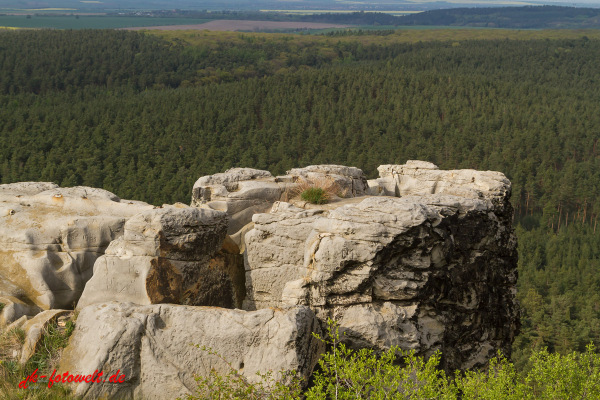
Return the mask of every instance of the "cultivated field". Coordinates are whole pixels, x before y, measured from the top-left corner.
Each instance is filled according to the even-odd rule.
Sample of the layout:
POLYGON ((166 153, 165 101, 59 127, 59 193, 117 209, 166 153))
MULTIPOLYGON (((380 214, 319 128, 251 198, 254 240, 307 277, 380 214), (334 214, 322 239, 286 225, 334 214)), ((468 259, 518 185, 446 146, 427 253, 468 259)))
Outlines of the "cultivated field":
POLYGON ((124 28, 128 30, 146 30, 150 29, 155 30, 200 30, 223 31, 251 31, 274 30, 307 29, 345 28, 352 25, 345 25, 325 23, 297 22, 256 21, 246 20, 215 20, 201 24, 144 27, 124 28))
POLYGON ((74 15, 30 15, 28 19, 25 15, 0 15, 0 26, 19 28, 29 28, 68 29, 111 29, 120 28, 164 25, 193 24, 201 24, 208 21, 208 19, 172 18, 150 17, 113 16, 99 15, 86 15, 82 14, 74 15))

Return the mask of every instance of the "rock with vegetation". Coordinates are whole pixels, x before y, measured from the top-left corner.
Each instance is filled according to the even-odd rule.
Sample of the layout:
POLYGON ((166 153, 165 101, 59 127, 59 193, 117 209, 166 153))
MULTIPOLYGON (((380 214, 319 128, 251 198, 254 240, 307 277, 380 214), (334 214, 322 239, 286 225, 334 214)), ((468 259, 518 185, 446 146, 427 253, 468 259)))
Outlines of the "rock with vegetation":
POLYGON ((122 301, 142 304, 170 303, 194 305, 233 306, 233 299, 242 297, 243 290, 243 267, 229 268, 229 263, 211 263, 211 259, 222 247, 226 235, 228 216, 223 212, 180 205, 149 210, 134 216, 125 223, 123 236, 111 242, 104 255, 95 262, 93 276, 87 284, 77 305, 78 310, 90 304, 111 301, 122 301))
POLYGON ((312 336, 311 332, 320 332, 317 318, 307 306, 282 309, 265 309, 252 312, 214 308, 171 305, 155 305, 139 306, 128 303, 111 303, 90 305, 81 310, 76 322, 76 327, 68 346, 63 353, 59 370, 77 374, 87 374, 96 370, 104 371, 104 378, 115 374, 124 375, 123 383, 78 383, 74 393, 86 399, 109 398, 168 399, 193 393, 197 385, 195 376, 207 377, 213 368, 219 374, 227 375, 233 367, 250 382, 258 382, 257 372, 265 373, 296 370, 301 377, 308 378, 323 349, 321 341, 312 336))
POLYGON ((439 349, 443 355, 441 365, 448 370, 482 367, 499 349, 508 355, 520 323, 516 295, 517 264, 516 239, 511 224, 510 183, 500 172, 440 171, 432 164, 412 162, 404 166, 381 166, 383 185, 403 197, 367 197, 360 201, 307 210, 284 203, 275 204, 271 213, 253 216, 254 228, 246 234, 247 258, 246 270, 247 296, 244 307, 251 310, 284 305, 306 305, 312 308, 322 321, 330 317, 339 321, 345 340, 355 347, 367 347, 382 350, 396 344, 427 356, 439 349))
POLYGON ((62 188, 53 183, 35 182, 23 182, 0 185, 0 295, 9 299, 2 313, 2 323, 8 324, 24 315, 33 315, 43 309, 72 308, 79 298, 86 283, 91 278, 94 263, 104 252, 110 242, 123 234, 123 228, 127 219, 145 210, 149 210, 154 207, 143 202, 123 200, 106 190, 84 187, 62 188))
POLYGON ((295 177, 296 182, 299 179, 318 184, 322 182, 326 184, 330 182, 336 185, 338 193, 333 193, 341 197, 353 197, 367 194, 368 186, 366 176, 360 168, 337 165, 313 165, 302 168, 295 168, 287 171, 287 175, 295 177))
MULTIPOLYGON (((240 231, 251 222, 254 214, 268 212, 276 201, 287 201, 297 197, 310 202, 314 195, 307 199, 303 195, 306 190, 323 190, 323 195, 316 197, 326 199, 323 201, 317 200, 313 202, 318 203, 324 202, 333 196, 348 197, 363 195, 369 190, 365 174, 359 168, 334 165, 314 165, 309 167, 291 169, 286 175, 275 177, 268 171, 246 168, 232 168, 225 172, 199 178, 194 185, 192 192, 192 206, 214 209, 227 212, 230 217, 228 232, 232 237, 240 236, 240 231)), ((243 240, 236 240, 240 248, 243 248, 243 240)))
POLYGON ((37 350, 39 350, 40 343, 47 329, 49 324, 56 322, 59 317, 64 317, 71 316, 73 312, 66 310, 49 310, 39 313, 34 317, 24 322, 20 327, 25 333, 25 341, 20 356, 20 360, 21 364, 24 364, 32 358, 37 350))

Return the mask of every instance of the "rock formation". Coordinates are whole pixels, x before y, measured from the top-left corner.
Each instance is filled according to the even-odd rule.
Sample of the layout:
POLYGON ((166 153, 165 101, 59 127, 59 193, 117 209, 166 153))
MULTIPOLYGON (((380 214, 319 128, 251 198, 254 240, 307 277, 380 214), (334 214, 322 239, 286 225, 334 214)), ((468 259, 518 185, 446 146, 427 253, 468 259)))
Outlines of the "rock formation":
POLYGON ((308 377, 323 350, 321 342, 312 336, 311 332, 320 332, 318 323, 312 311, 305 306, 286 309, 267 309, 251 312, 215 308, 168 305, 137 306, 129 303, 112 303, 89 305, 80 312, 76 324, 76 328, 62 357, 59 370, 74 374, 89 374, 96 370, 104 372, 105 383, 79 383, 75 389, 75 394, 86 399, 108 398, 113 399, 133 398, 138 399, 172 399, 192 393, 197 385, 194 375, 207 376, 212 368, 224 376, 230 371, 225 359, 252 383, 258 380, 257 372, 297 370, 302 377, 308 377), (108 383, 108 377, 118 371, 125 376, 123 384, 108 383), (211 355, 204 346, 221 356, 211 355))
MULTIPOLYGON (((250 223, 254 214, 268 212, 274 203, 282 200, 286 201, 293 197, 295 188, 302 182, 316 182, 326 180, 336 184, 341 194, 349 197, 365 195, 369 189, 365 174, 359 168, 334 165, 316 165, 288 170, 287 175, 274 177, 267 171, 245 168, 234 168, 222 173, 199 178, 194 185, 192 192, 192 206, 204 207, 227 212, 230 217, 228 234, 235 237, 246 225, 250 223)), ((243 240, 237 239, 239 247, 243 249, 243 240)))
POLYGON ((482 366, 499 348, 507 355, 518 326, 518 314, 515 296, 516 280, 516 239, 511 227, 512 209, 509 202, 510 183, 500 172, 440 171, 433 164, 410 162, 405 166, 380 166, 381 178, 368 184, 372 193, 374 187, 382 187, 381 194, 396 194, 402 197, 367 197, 359 202, 340 202, 327 208, 306 210, 286 203, 276 203, 270 213, 253 216, 254 228, 245 235, 247 258, 247 296, 243 306, 249 310, 288 305, 307 305, 315 311, 322 321, 329 317, 338 320, 351 346, 383 349, 396 345, 427 355, 438 349, 442 350, 444 368, 450 370, 482 366))
POLYGON ((85 374, 98 370, 125 375, 125 383, 117 385, 80 383, 75 391, 86 398, 172 398, 190 393, 196 385, 193 374, 205 376, 212 367, 227 374, 226 359, 252 382, 257 371, 297 369, 306 378, 311 372, 323 347, 312 336, 329 317, 337 321, 350 347, 383 350, 395 345, 427 356, 441 349, 443 366, 447 371, 481 367, 500 349, 507 355, 520 324, 516 299, 516 240, 511 224, 510 183, 501 173, 466 170, 444 171, 427 162, 409 161, 404 165, 380 165, 378 179, 368 180, 360 169, 335 165, 320 165, 288 170, 287 175, 274 177, 267 171, 239 168, 198 179, 193 188, 192 208, 181 204, 156 207, 140 202, 122 200, 105 190, 81 187, 62 188, 50 183, 20 183, 0 186, 0 326, 27 327, 27 346, 20 354, 23 361, 34 351, 44 326, 76 305, 80 311, 75 330, 61 362, 61 370, 85 374), (310 204, 298 198, 303 187, 324 185, 334 188, 330 204, 310 204), (224 358, 218 358, 191 344, 211 347, 224 358))
POLYGON ((113 301, 131 302, 142 305, 148 304, 167 303, 195 305, 231 305, 231 300, 242 276, 243 270, 230 270, 226 272, 219 268, 210 265, 210 260, 221 247, 227 230, 227 215, 222 212, 206 209, 192 208, 183 205, 179 207, 168 206, 158 209, 149 210, 134 216, 125 223, 123 235, 112 242, 101 257, 95 263, 93 276, 87 284, 77 306, 78 309, 94 303, 113 301))
POLYGON ((130 217, 144 210, 153 209, 151 205, 136 201, 121 200, 113 194, 104 190, 84 187, 61 188, 51 183, 26 182, 0 185, 0 293, 6 300, 1 319, 5 325, 26 314, 31 316, 43 309, 72 308, 81 294, 92 273, 94 262, 104 251, 111 241, 122 234, 125 221, 130 217))

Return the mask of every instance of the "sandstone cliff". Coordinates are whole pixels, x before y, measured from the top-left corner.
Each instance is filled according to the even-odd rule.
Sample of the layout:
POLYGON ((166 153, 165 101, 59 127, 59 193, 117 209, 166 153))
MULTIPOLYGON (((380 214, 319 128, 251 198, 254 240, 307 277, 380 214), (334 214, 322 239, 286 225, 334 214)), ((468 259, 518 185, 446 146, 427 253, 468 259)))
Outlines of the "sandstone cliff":
POLYGON ((97 396, 147 398, 189 393, 193 386, 192 373, 206 374, 204 364, 219 365, 191 343, 211 345, 248 377, 265 368, 297 369, 308 378, 323 348, 311 336, 329 317, 339 322, 345 340, 351 347, 381 350, 397 345, 426 356, 439 349, 443 355, 442 366, 449 371, 483 366, 499 349, 508 355, 519 324, 516 296, 516 239, 511 225, 510 182, 499 172, 464 170, 443 171, 428 162, 410 161, 403 165, 381 165, 378 179, 368 180, 359 168, 334 165, 319 165, 289 170, 286 175, 273 177, 268 171, 240 168, 198 179, 192 191, 192 204, 156 207, 140 202, 121 200, 107 191, 89 188, 61 188, 49 183, 0 184, 0 303, 5 304, 0 324, 27 328, 28 347, 22 354, 22 362, 35 350, 44 325, 73 307, 82 311, 60 367, 84 373, 97 369, 126 369, 128 383, 118 388, 108 385, 78 385, 77 392, 89 399, 97 396), (330 202, 318 205, 303 201, 299 195, 304 188, 326 185, 330 202), (168 392, 153 392, 155 373, 167 365, 168 392))

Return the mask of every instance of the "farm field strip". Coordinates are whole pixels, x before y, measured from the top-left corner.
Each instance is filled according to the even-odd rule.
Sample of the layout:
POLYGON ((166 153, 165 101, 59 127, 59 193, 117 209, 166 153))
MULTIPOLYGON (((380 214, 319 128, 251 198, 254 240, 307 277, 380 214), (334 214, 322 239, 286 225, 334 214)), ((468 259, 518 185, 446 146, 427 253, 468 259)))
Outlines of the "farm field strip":
POLYGON ((258 21, 246 20, 214 20, 201 24, 173 25, 164 26, 142 27, 123 28, 129 30, 198 30, 221 31, 253 31, 283 29, 315 29, 338 28, 346 28, 352 25, 346 25, 327 23, 299 22, 258 21))
POLYGON ((0 17, 0 26, 19 28, 40 28, 63 29, 109 29, 134 27, 172 25, 191 24, 201 24, 210 21, 209 19, 171 18, 149 17, 103 16, 94 15, 90 16, 84 15, 68 15, 52 16, 48 15, 27 17, 23 15, 5 15, 0 17))
MULTIPOLYGON (((348 14, 358 12, 355 10, 325 10, 327 9, 319 10, 292 10, 270 9, 262 9, 261 12, 274 12, 287 14, 300 15, 307 15, 327 13, 344 14, 348 14)), ((382 13, 394 15, 401 15, 414 14, 423 12, 424 11, 408 10, 375 10, 371 11, 363 11, 366 13, 382 13)))

